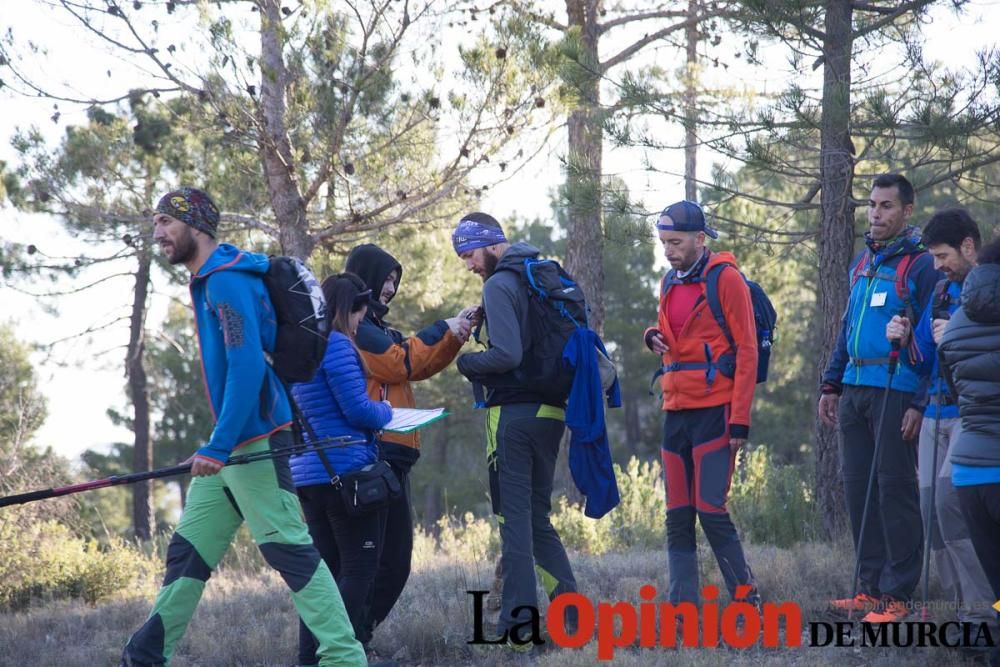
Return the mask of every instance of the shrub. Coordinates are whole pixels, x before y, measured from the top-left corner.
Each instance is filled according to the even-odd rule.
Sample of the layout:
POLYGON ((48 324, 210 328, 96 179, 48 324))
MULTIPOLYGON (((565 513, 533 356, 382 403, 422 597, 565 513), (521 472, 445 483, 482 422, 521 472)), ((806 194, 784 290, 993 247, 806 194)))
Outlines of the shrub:
POLYGON ((611 512, 598 520, 585 517, 583 506, 568 501, 565 497, 561 498, 552 517, 552 521, 566 546, 579 551, 598 555, 614 551, 622 551, 637 548, 659 548, 665 544, 665 499, 661 465, 656 461, 642 463, 632 456, 624 471, 616 464, 615 471, 622 502, 611 512))
MULTIPOLYGON (((560 496, 550 518, 566 547, 579 552, 596 555, 640 549, 657 550, 665 547, 665 494, 661 464, 657 461, 641 462, 633 456, 623 469, 614 465, 622 502, 612 512, 598 520, 585 517, 583 506, 560 496)), ((813 498, 805 481, 808 477, 804 465, 775 465, 766 446, 744 454, 745 459, 734 476, 729 504, 735 522, 746 540, 752 543, 787 546, 816 537, 813 498)), ((493 559, 499 550, 499 532, 493 518, 476 518, 468 511, 462 518, 447 515, 437 521, 437 537, 418 528, 414 548, 414 562, 428 563, 439 557, 452 558, 472 554, 477 558, 493 559)))
POLYGON ((471 512, 467 512, 460 518, 449 515, 442 516, 436 523, 437 536, 418 527, 415 531, 413 557, 414 563, 426 564, 441 558, 448 560, 464 560, 470 558, 477 560, 492 560, 498 556, 500 549, 499 531, 493 518, 477 518, 471 512))
POLYGON ((118 538, 101 547, 96 540, 85 540, 75 536, 65 525, 55 521, 21 522, 8 516, 0 526, 0 609, 18 609, 28 606, 33 599, 78 598, 93 604, 120 591, 131 588, 140 580, 150 581, 158 569, 158 565, 118 538))
POLYGON ((810 476, 804 465, 775 465, 767 447, 761 446, 744 453, 745 458, 733 481, 729 505, 730 510, 745 539, 756 544, 768 544, 785 547, 817 537, 814 499, 806 481, 810 476))

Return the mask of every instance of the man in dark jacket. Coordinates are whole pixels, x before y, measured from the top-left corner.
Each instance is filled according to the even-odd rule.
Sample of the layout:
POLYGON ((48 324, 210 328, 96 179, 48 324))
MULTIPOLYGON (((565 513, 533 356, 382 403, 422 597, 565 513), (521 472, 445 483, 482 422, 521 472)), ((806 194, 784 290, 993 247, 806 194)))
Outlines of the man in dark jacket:
MULTIPOLYGON (((487 457, 492 505, 500 526, 503 591, 497 630, 502 636, 519 624, 530 620, 529 606, 537 609, 536 568, 550 598, 576 590, 576 582, 561 539, 549 520, 555 465, 565 425, 565 397, 559 402, 547 393, 543 382, 525 380, 538 365, 532 354, 532 334, 527 287, 521 275, 524 259, 538 257, 539 250, 525 243, 509 244, 499 223, 492 216, 478 212, 465 215, 452 235, 453 247, 468 269, 484 280, 483 299, 484 316, 489 339, 487 351, 462 354, 457 361, 459 371, 475 383, 481 383, 485 389, 487 457)), ((508 642, 515 648, 532 646, 528 637, 509 637, 508 642)), ((575 624, 573 617, 565 620, 571 626, 575 624)))
POLYGON ((887 340, 901 340, 906 346, 912 333, 923 358, 923 367, 930 375, 916 395, 918 402, 928 398, 919 438, 918 472, 921 506, 925 526, 930 525, 930 548, 935 560, 937 573, 947 599, 955 602, 958 619, 967 623, 995 622, 995 614, 990 606, 996 599, 976 555, 962 512, 957 493, 951 482, 951 465, 948 460, 949 450, 955 445, 961 432, 957 399, 949 392, 938 367, 937 343, 949 318, 958 308, 962 285, 969 272, 976 264, 976 255, 982 243, 978 226, 966 210, 959 208, 938 210, 923 228, 922 239, 937 268, 946 276, 936 286, 932 306, 925 309, 923 316, 914 326, 904 317, 894 316, 886 330, 887 340), (932 487, 934 507, 931 507, 932 487))
MULTIPOLYGON (((401 264, 390 254, 375 244, 363 244, 351 249, 345 269, 360 276, 372 293, 366 317, 359 325, 355 341, 369 369, 367 391, 371 400, 388 400, 393 407, 411 408, 416 406, 410 383, 430 378, 450 365, 471 333, 471 322, 467 317, 475 308, 466 309, 453 318, 436 321, 408 338, 385 322, 390 302, 397 295, 403 272, 401 264)), ((380 457, 390 464, 400 481, 403 492, 389 507, 370 618, 376 625, 386 618, 401 594, 410 573, 413 541, 409 471, 420 456, 420 441, 418 432, 405 434, 383 432, 379 440, 380 457)))
POLYGON ((1000 598, 1000 400, 1000 290, 1000 241, 995 241, 979 252, 979 266, 970 271, 963 286, 961 304, 946 327, 939 344, 945 376, 958 399, 962 430, 951 452, 952 476, 976 553, 992 587, 994 600, 1000 598))
POLYGON ((864 613, 863 622, 876 623, 897 621, 909 614, 908 602, 919 580, 922 560, 922 529, 916 475, 916 450, 912 441, 919 433, 922 405, 914 404, 920 360, 915 344, 900 355, 884 417, 880 417, 880 408, 890 375, 890 345, 884 333, 892 316, 902 311, 911 322, 917 322, 929 304, 939 276, 920 241, 919 230, 906 224, 913 210, 914 195, 912 185, 900 174, 885 174, 873 180, 868 209, 870 229, 865 236, 866 246, 852 264, 851 291, 838 341, 822 379, 818 415, 825 424, 839 427, 844 487, 855 545, 861 540, 861 524, 876 440, 881 439, 881 449, 867 515, 860 562, 860 586, 855 597, 830 602, 839 611, 864 613))

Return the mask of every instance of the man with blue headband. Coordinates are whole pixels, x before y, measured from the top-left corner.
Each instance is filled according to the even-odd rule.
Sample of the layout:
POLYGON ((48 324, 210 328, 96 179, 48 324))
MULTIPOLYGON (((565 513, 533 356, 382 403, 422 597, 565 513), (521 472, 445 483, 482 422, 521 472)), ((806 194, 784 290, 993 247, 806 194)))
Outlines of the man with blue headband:
MULTIPOLYGON (((529 638, 517 632, 530 624, 530 608, 538 608, 536 593, 536 570, 550 598, 576 590, 576 584, 566 552, 549 518, 555 466, 565 425, 565 400, 557 406, 542 383, 523 380, 536 365, 529 313, 529 294, 523 276, 526 259, 537 259, 540 250, 526 243, 509 243, 499 223, 490 215, 480 212, 465 214, 452 235, 454 249, 469 270, 484 279, 483 306, 489 341, 486 351, 462 354, 457 361, 458 370, 466 377, 485 388, 487 456, 491 502, 500 526, 503 591, 497 631, 513 648, 527 652, 534 646, 529 638)), ((575 628, 577 619, 569 612, 564 619, 568 627, 575 628)))

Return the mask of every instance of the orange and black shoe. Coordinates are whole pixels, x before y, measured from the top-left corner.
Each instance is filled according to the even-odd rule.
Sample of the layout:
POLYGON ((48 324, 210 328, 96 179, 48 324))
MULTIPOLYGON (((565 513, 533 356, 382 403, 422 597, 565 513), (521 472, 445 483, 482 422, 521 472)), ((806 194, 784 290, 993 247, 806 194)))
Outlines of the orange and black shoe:
POLYGON ((844 614, 852 614, 859 613, 868 614, 880 607, 880 600, 864 592, 856 594, 853 598, 847 598, 831 600, 829 604, 831 610, 844 614))
POLYGON ((905 602, 885 595, 877 608, 871 611, 861 619, 863 623, 877 624, 903 621, 910 613, 910 606, 905 602))

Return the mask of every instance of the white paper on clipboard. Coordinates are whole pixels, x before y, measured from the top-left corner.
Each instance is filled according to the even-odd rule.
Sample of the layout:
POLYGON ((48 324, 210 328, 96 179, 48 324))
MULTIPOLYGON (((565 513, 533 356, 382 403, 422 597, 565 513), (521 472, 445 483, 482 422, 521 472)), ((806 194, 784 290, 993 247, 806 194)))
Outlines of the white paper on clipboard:
POLYGON ((424 427, 448 415, 447 411, 443 408, 428 409, 400 408, 394 408, 391 421, 383 427, 383 431, 398 433, 408 433, 424 427))

